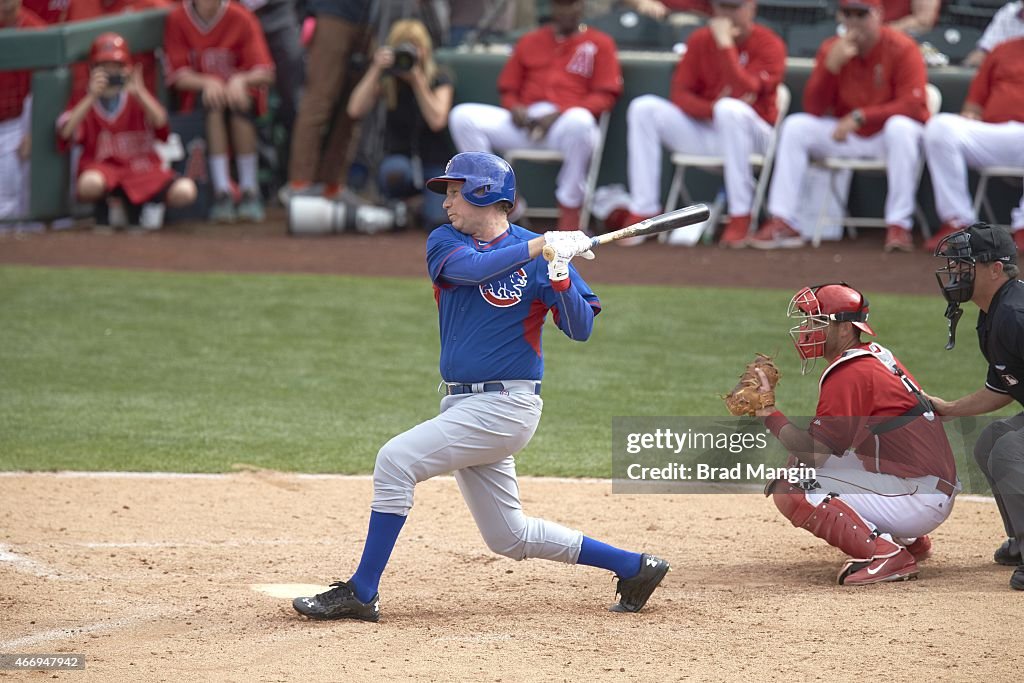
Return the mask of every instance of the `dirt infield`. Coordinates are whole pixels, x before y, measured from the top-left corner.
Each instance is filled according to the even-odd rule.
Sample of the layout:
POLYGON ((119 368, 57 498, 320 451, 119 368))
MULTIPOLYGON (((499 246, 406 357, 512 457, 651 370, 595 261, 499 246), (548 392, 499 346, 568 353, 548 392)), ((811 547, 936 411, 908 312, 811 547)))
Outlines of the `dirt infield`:
MULTIPOLYGON (((198 271, 312 273, 425 277, 425 233, 411 232, 370 236, 356 235, 288 238, 278 209, 264 225, 215 226, 207 225, 174 226, 155 234, 96 235, 86 229, 26 236, 0 235, 0 262, 52 266, 77 266, 198 271)), ((858 240, 827 243, 821 247, 767 252, 752 250, 725 250, 715 246, 671 247, 651 241, 632 249, 611 245, 602 248, 597 260, 579 265, 587 280, 595 283, 765 287, 795 290, 806 284, 843 280, 866 291, 938 295, 933 274, 937 260, 925 252, 882 254, 882 231, 862 230, 858 240)))
POLYGON ((614 584, 609 572, 538 561, 517 562, 492 555, 479 537, 452 478, 424 482, 382 584, 382 622, 309 622, 292 611, 289 601, 255 591, 253 584, 324 583, 348 576, 356 565, 368 519, 369 479, 245 472, 212 476, 0 474, 0 519, 0 652, 77 653, 87 656, 86 671, 37 673, 0 671, 0 680, 95 680, 342 681, 711 680, 846 679, 873 675, 891 679, 1017 681, 1020 655, 1016 645, 1021 595, 1008 589, 1009 570, 991 563, 1000 521, 994 504, 960 500, 950 520, 934 534, 935 556, 924 564, 919 581, 851 589, 833 585, 841 554, 801 530, 793 529, 761 495, 612 495, 608 482, 523 479, 521 486, 526 512, 574 525, 611 542, 648 549, 670 559, 674 568, 642 614, 609 614, 614 584))

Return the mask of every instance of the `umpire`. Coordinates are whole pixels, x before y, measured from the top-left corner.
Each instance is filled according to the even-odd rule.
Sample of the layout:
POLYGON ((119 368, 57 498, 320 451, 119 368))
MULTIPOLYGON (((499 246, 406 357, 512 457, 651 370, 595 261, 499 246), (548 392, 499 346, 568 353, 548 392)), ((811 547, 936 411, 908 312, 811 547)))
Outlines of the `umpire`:
MULTIPOLYGON (((981 351, 989 365, 984 387, 954 401, 932 398, 936 411, 945 416, 970 416, 993 412, 1015 401, 1024 404, 1024 282, 1019 280, 1018 255, 1014 239, 1007 231, 982 223, 976 223, 966 229, 950 235, 937 244, 935 256, 946 259, 946 266, 936 271, 942 292, 948 303, 946 316, 949 321, 949 349, 953 348, 957 322, 961 314, 960 304, 971 301, 980 309, 977 330, 981 351)), ((1016 567, 1010 581, 1011 588, 1024 591, 1024 564, 1021 553, 1024 542, 1024 416, 1023 412, 1008 418, 994 421, 983 430, 974 448, 974 457, 987 479, 998 507, 1008 538, 994 553, 996 563, 1016 567)))

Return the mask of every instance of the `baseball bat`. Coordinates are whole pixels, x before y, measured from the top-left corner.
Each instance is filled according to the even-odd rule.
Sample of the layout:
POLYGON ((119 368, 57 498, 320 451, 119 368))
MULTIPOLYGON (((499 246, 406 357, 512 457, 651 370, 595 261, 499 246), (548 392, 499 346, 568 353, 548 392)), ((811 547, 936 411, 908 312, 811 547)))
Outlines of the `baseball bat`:
MULTIPOLYGON (((638 236, 656 234, 705 221, 710 217, 710 209, 704 204, 697 204, 655 216, 617 230, 594 237, 591 241, 591 246, 595 247, 618 240, 638 236)), ((553 261, 556 255, 554 248, 549 245, 544 245, 542 252, 546 261, 553 261)))

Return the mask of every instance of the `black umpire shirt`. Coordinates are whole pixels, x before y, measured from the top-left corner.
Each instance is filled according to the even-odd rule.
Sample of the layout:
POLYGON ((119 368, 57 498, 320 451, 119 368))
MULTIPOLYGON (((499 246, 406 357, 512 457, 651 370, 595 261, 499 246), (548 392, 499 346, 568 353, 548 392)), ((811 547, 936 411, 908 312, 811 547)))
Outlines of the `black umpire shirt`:
POLYGON ((1024 404, 1024 282, 1012 278, 996 292, 989 307, 989 312, 979 311, 977 330, 981 352, 989 364, 986 387, 995 392, 1012 396, 1019 403, 1024 404))

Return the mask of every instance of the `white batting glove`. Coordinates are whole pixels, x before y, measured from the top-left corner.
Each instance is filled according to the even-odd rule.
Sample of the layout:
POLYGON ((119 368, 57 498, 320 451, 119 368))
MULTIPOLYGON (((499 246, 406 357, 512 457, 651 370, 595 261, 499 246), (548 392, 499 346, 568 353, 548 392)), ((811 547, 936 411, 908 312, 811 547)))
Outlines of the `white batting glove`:
POLYGON ((591 238, 581 231, 552 231, 545 233, 545 244, 553 247, 558 255, 571 259, 573 257, 579 255, 587 259, 593 259, 594 255, 591 249, 591 238))
POLYGON ((569 271, 569 264, 570 258, 564 258, 560 255, 547 264, 549 279, 556 290, 563 290, 568 287, 569 271))

